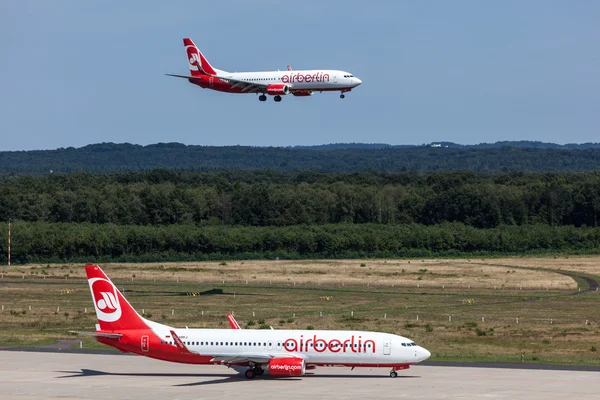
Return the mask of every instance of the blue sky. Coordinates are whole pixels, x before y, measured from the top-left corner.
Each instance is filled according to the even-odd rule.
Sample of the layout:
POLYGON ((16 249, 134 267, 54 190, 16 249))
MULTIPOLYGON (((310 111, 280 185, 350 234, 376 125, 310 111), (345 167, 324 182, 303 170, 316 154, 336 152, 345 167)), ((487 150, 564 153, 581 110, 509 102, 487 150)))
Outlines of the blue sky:
POLYGON ((538 140, 558 143, 600 141, 600 2, 593 0, 563 1, 541 0, 468 1, 464 0, 363 1, 305 0, 293 2, 268 0, 203 2, 199 1, 45 1, 5 0, 0 3, 0 114, 1 150, 50 149, 104 142, 147 144, 172 141, 186 144, 280 146, 351 142, 418 144, 444 140, 467 144, 505 140, 538 140), (295 69, 343 69, 361 78, 364 83, 341 100, 336 93, 322 93, 309 98, 286 96, 281 103, 259 102, 255 95, 234 95, 204 90, 163 73, 188 74, 181 38, 191 36, 214 67, 230 71, 285 69, 288 64, 295 69))

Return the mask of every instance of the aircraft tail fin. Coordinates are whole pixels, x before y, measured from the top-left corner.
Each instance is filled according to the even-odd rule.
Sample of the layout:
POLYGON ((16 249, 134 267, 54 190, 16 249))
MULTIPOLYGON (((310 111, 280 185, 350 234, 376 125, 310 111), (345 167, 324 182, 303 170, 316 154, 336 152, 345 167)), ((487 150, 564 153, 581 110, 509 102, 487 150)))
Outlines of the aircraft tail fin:
POLYGON ((217 73, 199 50, 192 40, 189 38, 184 38, 183 41, 187 56, 190 70, 190 74, 195 77, 202 75, 210 75, 214 76, 218 74, 217 73))
POLYGON ((111 332, 132 329, 148 329, 147 325, 139 314, 135 310, 111 281, 98 265, 86 265, 85 268, 99 324, 100 330, 111 332))

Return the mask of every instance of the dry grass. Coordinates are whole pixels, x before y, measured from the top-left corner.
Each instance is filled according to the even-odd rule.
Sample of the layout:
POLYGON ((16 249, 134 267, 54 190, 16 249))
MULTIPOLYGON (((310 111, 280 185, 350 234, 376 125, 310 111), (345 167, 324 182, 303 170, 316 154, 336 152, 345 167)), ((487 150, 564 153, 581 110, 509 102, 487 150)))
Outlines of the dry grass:
MULTIPOLYGON (((112 279, 135 281, 172 281, 204 283, 231 283, 274 284, 368 286, 420 287, 425 288, 439 287, 456 288, 556 289, 576 289, 576 283, 570 278, 548 272, 522 269, 511 269, 511 266, 532 267, 543 266, 557 269, 561 266, 565 269, 597 271, 591 268, 594 258, 581 258, 590 262, 584 265, 579 259, 535 259, 508 258, 490 260, 362 260, 308 261, 251 261, 174 263, 102 264, 103 268, 112 279)), ((62 279, 85 278, 85 272, 81 265, 30 265, 11 268, 10 272, 5 271, 5 276, 44 279, 62 279)), ((596 257, 596 261, 600 265, 600 258, 596 257)))

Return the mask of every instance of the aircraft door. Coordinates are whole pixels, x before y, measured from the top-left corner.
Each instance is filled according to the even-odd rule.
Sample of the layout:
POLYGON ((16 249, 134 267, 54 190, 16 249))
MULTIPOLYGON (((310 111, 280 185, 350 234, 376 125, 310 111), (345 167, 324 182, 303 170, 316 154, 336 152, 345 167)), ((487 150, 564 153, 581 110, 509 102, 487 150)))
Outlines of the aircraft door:
POLYGON ((277 344, 276 349, 277 351, 281 351, 282 349, 282 343, 278 341, 277 344))
POLYGON ((149 350, 149 343, 150 343, 148 335, 144 335, 142 336, 141 337, 141 350, 144 352, 148 352, 149 350))
POLYGON ((333 75, 333 83, 337 83, 338 79, 337 80, 337 75, 335 72, 333 75))
POLYGON ((214 86, 214 79, 215 78, 211 77, 209 79, 209 86, 212 87, 214 86))
POLYGON ((391 341, 389 340, 384 340, 383 350, 383 354, 386 355, 391 355, 391 341))

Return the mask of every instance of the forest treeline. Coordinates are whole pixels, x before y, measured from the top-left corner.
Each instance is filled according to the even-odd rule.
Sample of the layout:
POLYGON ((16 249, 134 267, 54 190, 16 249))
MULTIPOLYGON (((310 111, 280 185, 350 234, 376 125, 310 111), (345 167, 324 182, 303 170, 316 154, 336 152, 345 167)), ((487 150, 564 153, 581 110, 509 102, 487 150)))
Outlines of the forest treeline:
POLYGON ((424 146, 396 146, 356 144, 343 144, 304 148, 229 146, 222 147, 200 146, 189 146, 177 143, 162 143, 145 146, 129 144, 101 143, 78 148, 73 147, 38 151, 10 151, 0 152, 0 175, 22 175, 77 172, 106 173, 134 171, 146 171, 157 168, 197 171, 269 170, 283 172, 315 171, 333 173, 380 171, 390 172, 467 170, 485 172, 530 171, 559 171, 566 172, 600 170, 600 148, 594 143, 555 148, 543 143, 531 142, 509 142, 494 144, 483 144, 471 147, 460 147, 443 142, 440 147, 424 146))
MULTIPOLYGON (((13 261, 22 263, 43 262, 172 261, 196 260, 330 258, 466 256, 479 256, 500 254, 597 253, 600 248, 600 228, 553 227, 548 225, 506 226, 490 229, 480 229, 457 223, 448 223, 432 226, 412 224, 392 225, 368 224, 345 224, 279 227, 250 227, 173 225, 156 227, 152 226, 121 226, 110 224, 103 225, 84 223, 77 224, 38 222, 32 223, 19 221, 13 227, 13 261)), ((5 256, 6 243, 0 247, 5 256)))
POLYGON ((282 226, 339 224, 411 224, 434 225, 446 222, 457 222, 478 228, 494 228, 502 225, 597 226, 600 222, 600 173, 521 173, 487 174, 468 172, 421 173, 376 173, 330 174, 307 172, 288 174, 268 171, 207 173, 155 170, 150 172, 96 175, 92 174, 59 174, 42 177, 29 176, 0 179, 0 220, 12 219, 30 222, 63 222, 155 226, 173 225, 282 226))

